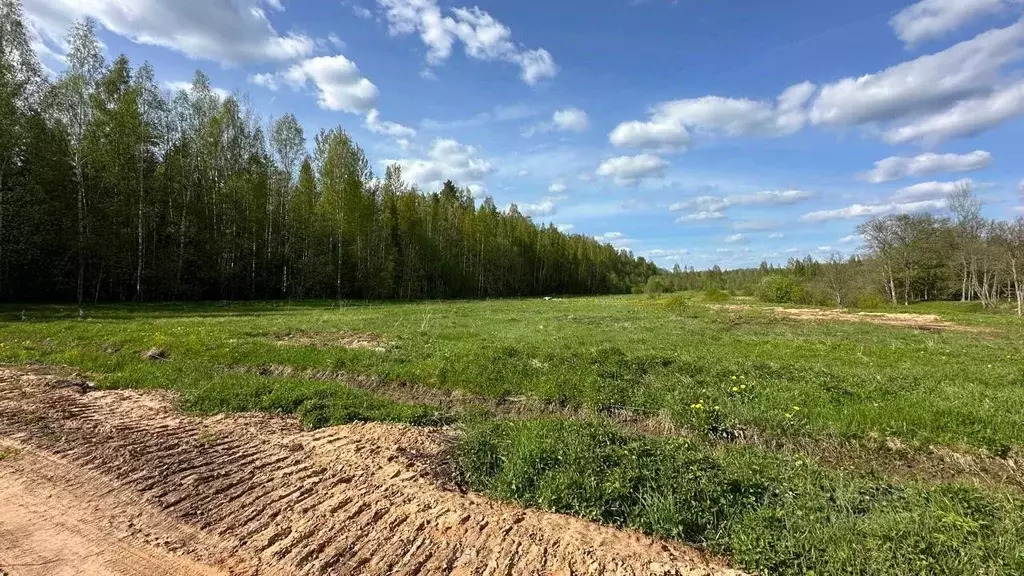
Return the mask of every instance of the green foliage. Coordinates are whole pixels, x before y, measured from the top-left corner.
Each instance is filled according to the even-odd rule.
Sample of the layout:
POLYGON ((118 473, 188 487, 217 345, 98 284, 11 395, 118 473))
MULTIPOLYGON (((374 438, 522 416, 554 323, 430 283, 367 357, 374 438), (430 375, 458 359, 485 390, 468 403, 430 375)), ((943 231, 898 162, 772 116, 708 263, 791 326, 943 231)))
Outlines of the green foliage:
POLYGON ((440 190, 424 191, 407 183, 395 164, 378 181, 362 148, 341 128, 320 131, 308 147, 305 132, 294 116, 286 113, 268 127, 245 102, 233 96, 221 99, 200 70, 188 88, 165 100, 148 65, 135 69, 124 55, 105 63, 93 21, 78 22, 71 33, 68 66, 50 87, 45 84, 28 40, 19 3, 3 0, 0 11, 0 189, 0 301, 54 301, 235 300, 303 298, 368 299, 485 298, 532 295, 629 293, 659 271, 653 264, 582 234, 566 235, 553 226, 536 224, 513 207, 500 211, 490 197, 478 203, 469 190, 447 180, 440 190))
POLYGON ((704 545, 744 568, 766 574, 858 574, 866 576, 936 574, 962 575, 1019 573, 1024 567, 1024 533, 1018 528, 1024 505, 1019 495, 987 494, 974 487, 954 485, 930 487, 911 482, 895 483, 865 475, 825 470, 804 459, 775 457, 747 448, 711 448, 683 440, 629 436, 597 423, 554 421, 476 423, 458 445, 456 458, 462 483, 494 497, 704 545))
POLYGON ((720 303, 728 301, 730 299, 730 295, 726 292, 720 289, 714 288, 708 288, 703 291, 703 297, 705 301, 713 303, 720 303))
POLYGON ((728 477, 717 463, 684 441, 653 442, 625 436, 599 424, 562 421, 520 421, 481 424, 472 429, 458 445, 457 456, 462 481, 474 489, 487 492, 495 497, 615 525, 691 541, 713 541, 723 537, 721 519, 738 513, 764 496, 765 485, 728 477))
POLYGON ((785 275, 775 274, 764 277, 759 283, 757 290, 757 297, 763 302, 780 304, 785 303, 792 303, 802 296, 801 290, 796 282, 790 277, 785 275))
POLYGON ((856 304, 857 308, 868 310, 875 310, 887 307, 889 303, 881 297, 875 294, 866 294, 857 299, 856 304))
POLYGON ((687 309, 690 305, 690 297, 684 293, 678 293, 669 296, 661 303, 664 307, 672 311, 679 312, 687 309))
POLYGON ((674 292, 676 291, 675 287, 670 276, 658 275, 660 276, 652 276, 644 287, 644 293, 649 294, 658 294, 674 292))

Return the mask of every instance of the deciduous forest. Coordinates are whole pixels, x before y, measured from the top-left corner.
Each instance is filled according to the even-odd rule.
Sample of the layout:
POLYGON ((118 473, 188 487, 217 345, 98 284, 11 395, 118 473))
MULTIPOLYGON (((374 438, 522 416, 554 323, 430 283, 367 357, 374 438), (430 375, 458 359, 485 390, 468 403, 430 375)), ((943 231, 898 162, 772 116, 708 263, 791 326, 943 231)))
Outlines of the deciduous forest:
POLYGON ((490 197, 478 203, 468 191, 449 181, 438 191, 425 191, 405 182, 398 166, 389 166, 379 178, 359 145, 341 127, 317 132, 310 142, 298 120, 289 114, 266 122, 241 97, 218 98, 202 71, 196 73, 190 90, 171 94, 161 91, 151 65, 133 66, 124 55, 106 63, 92 21, 81 21, 68 34, 67 68, 52 79, 45 75, 32 49, 18 0, 0 0, 0 300, 101 302, 206 299, 351 298, 405 299, 486 297, 627 292, 658 271, 653 264, 590 238, 535 224, 512 206, 502 211, 490 197))
POLYGON ((901 305, 930 300, 955 300, 980 303, 983 308, 993 308, 1008 302, 1019 316, 1024 316, 1024 216, 1011 220, 986 219, 982 214, 982 204, 969 184, 963 183, 947 200, 951 217, 939 217, 928 214, 900 214, 870 218, 857 228, 862 244, 857 254, 845 259, 834 252, 822 262, 809 256, 803 259, 791 258, 784 267, 762 262, 760 267, 724 271, 717 267, 704 271, 676 266, 672 273, 651 277, 645 289, 648 294, 692 290, 715 290, 754 295, 767 302, 836 306, 878 307, 886 303, 901 305))

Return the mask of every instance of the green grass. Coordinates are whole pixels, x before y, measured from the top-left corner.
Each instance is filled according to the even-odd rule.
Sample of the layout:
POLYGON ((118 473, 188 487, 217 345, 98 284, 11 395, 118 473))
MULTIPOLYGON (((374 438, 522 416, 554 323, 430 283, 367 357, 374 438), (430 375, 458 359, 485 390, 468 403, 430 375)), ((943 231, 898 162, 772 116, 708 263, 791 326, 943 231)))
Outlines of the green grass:
POLYGON ((968 486, 975 477, 958 473, 939 479, 873 460, 872 450, 892 445, 928 460, 936 446, 976 458, 1020 457, 1024 435, 1024 324, 1010 314, 981 311, 975 304, 936 303, 880 310, 937 314, 976 331, 926 332, 864 323, 812 322, 778 318, 751 299, 730 298, 724 304, 744 304, 746 309, 714 307, 723 294, 463 302, 182 304, 87 307, 0 307, 0 362, 68 365, 88 373, 103 388, 163 388, 179 391, 183 408, 197 412, 256 411, 296 414, 311 428, 366 419, 428 425, 461 419, 468 430, 456 455, 465 484, 495 496, 705 545, 743 566, 770 574, 1024 574, 1022 490, 1001 476, 968 486), (399 398, 346 386, 344 382, 295 377, 305 371, 353 374, 496 399, 523 396, 590 415, 593 421, 494 421, 473 411, 441 409, 431 398, 399 398), (276 341, 282 334, 371 333, 386 341, 385 350, 283 345, 276 341), (637 437, 619 419, 600 417, 621 406, 671 425, 680 437, 637 437), (292 377, 270 377, 259 374, 265 366, 290 366, 292 377), (157 347, 167 352, 165 361, 144 360, 142 353, 157 347))
POLYGON ((748 447, 724 446, 715 448, 685 440, 628 436, 602 424, 558 421, 521 421, 477 424, 471 430, 455 454, 465 485, 498 498, 700 544, 745 568, 765 574, 949 575, 1024 574, 1024 501, 1016 495, 956 485, 925 485, 914 482, 895 482, 874 476, 826 470, 805 458, 781 458, 748 447))
MULTIPOLYGON (((781 321, 755 309, 744 311, 710 309, 699 298, 686 306, 670 306, 642 297, 609 297, 554 301, 530 300, 404 304, 279 304, 111 306, 91 307, 81 320, 76 307, 39 307, 22 310, 9 307, 1 316, 0 361, 65 364, 89 371, 105 386, 170 388, 182 391, 186 407, 204 411, 247 410, 296 411, 305 398, 346 406, 366 406, 366 412, 396 411, 395 421, 422 418, 334 384, 229 373, 224 367, 279 365, 363 374, 494 397, 528 395, 559 404, 592 407, 627 406, 641 411, 666 412, 681 425, 701 429, 708 417, 690 406, 720 407, 715 421, 736 430, 755 430, 760 436, 850 438, 894 437, 913 447, 937 444, 1003 453, 1024 443, 1024 328, 1012 316, 957 312, 959 304, 927 305, 930 313, 938 307, 956 321, 992 330, 987 333, 931 333, 869 324, 781 321), (374 333, 393 343, 387 352, 278 345, 271 336, 292 331, 374 333), (141 360, 140 353, 155 346, 168 351, 169 362, 141 360)), ((333 424, 351 419, 344 410, 321 421, 333 424)))

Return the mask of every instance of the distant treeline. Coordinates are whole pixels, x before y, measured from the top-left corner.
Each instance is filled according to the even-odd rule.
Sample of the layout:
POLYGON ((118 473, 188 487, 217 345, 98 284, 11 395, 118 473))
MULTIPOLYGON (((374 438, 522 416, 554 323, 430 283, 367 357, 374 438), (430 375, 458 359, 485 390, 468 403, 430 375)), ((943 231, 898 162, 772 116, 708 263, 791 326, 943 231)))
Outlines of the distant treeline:
POLYGON ((0 300, 127 301, 192 299, 361 298, 458 298, 629 292, 659 271, 653 264, 583 235, 566 235, 552 226, 537 226, 514 207, 502 212, 489 197, 478 204, 468 191, 448 181, 439 191, 423 192, 405 183, 397 165, 377 179, 362 149, 341 129, 323 130, 314 137, 311 155, 303 129, 290 113, 265 125, 247 104, 234 97, 218 99, 204 74, 197 72, 190 90, 168 95, 159 91, 150 65, 133 69, 124 55, 106 64, 91 21, 77 23, 70 33, 66 69, 52 82, 46 78, 30 45, 18 0, 0 0, 0 300))
POLYGON ((650 278, 646 288, 649 293, 713 289, 758 296, 765 301, 844 306, 875 306, 887 302, 895 305, 928 300, 976 301, 988 309, 1004 303, 1012 304, 1018 315, 1024 316, 1024 216, 1011 221, 984 219, 981 214, 981 203, 966 182, 948 200, 951 217, 901 214, 869 219, 857 228, 863 242, 859 253, 844 260, 834 253, 822 262, 812 258, 790 259, 786 266, 778 267, 762 262, 761 267, 724 271, 716 267, 703 271, 677 267, 673 273, 650 278))

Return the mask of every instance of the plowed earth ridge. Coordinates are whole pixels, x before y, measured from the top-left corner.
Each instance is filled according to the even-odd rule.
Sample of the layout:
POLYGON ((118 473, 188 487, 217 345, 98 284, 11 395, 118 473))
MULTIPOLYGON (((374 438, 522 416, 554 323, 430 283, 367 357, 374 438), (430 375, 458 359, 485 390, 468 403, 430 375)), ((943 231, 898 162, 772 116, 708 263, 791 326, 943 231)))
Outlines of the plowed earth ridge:
POLYGON ((272 575, 370 574, 612 574, 738 575, 683 544, 664 542, 561 515, 524 509, 441 487, 430 467, 451 438, 449 431, 367 423, 305 432, 294 419, 264 415, 190 416, 178 413, 168 392, 92 391, 84 382, 47 373, 0 367, 0 524, 0 569, 10 574, 163 575, 249 574, 272 575))

